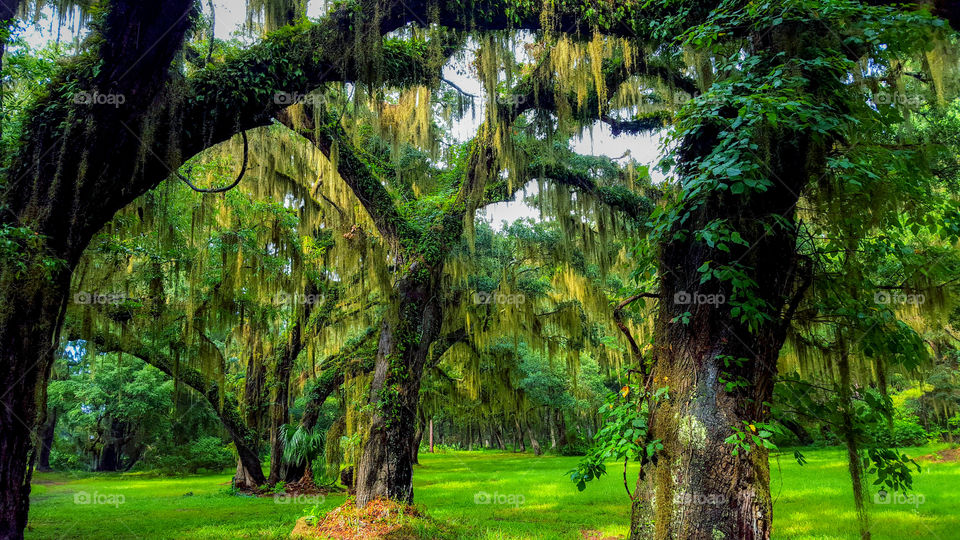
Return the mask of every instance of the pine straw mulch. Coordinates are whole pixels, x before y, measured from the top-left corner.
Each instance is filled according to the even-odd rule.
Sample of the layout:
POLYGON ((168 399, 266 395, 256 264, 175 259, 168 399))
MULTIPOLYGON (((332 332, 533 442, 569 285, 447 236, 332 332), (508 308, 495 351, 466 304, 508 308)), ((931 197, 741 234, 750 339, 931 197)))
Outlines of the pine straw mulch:
POLYGON ((397 539, 420 538, 413 531, 413 524, 419 521, 421 526, 416 528, 423 529, 424 524, 427 528, 440 528, 437 524, 429 523, 430 519, 423 512, 412 506, 401 504, 388 499, 376 499, 359 509, 351 496, 344 504, 330 511, 318 523, 309 517, 300 518, 291 534, 292 538, 349 540, 363 540, 383 538, 397 539))
MULTIPOLYGON (((284 492, 287 496, 294 497, 303 496, 326 495, 332 493, 342 493, 344 489, 332 484, 319 486, 313 481, 309 479, 302 479, 296 482, 291 482, 284 484, 284 492)), ((269 489, 257 488, 259 489, 242 489, 238 492, 245 496, 264 497, 274 497, 281 494, 269 489)))
POLYGON ((960 461, 960 448, 952 448, 943 450, 916 458, 918 460, 942 463, 943 462, 955 462, 960 461))

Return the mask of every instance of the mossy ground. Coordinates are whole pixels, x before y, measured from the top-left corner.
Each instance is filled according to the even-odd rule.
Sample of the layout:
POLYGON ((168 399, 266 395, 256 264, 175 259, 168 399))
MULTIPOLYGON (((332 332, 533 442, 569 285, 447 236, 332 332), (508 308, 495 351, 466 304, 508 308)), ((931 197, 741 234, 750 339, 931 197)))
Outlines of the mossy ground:
MULTIPOLYGON (((619 537, 626 534, 629 510, 620 474, 612 464, 611 474, 579 493, 565 474, 579 458, 486 452, 421 453, 422 465, 415 468, 415 499, 427 512, 430 519, 414 520, 402 532, 404 538, 435 538, 439 536, 476 539, 566 538, 571 539, 619 537)), ((27 538, 209 538, 286 538, 314 501, 264 497, 240 497, 228 494, 229 473, 170 478, 139 474, 95 474, 36 473, 27 538), (75 504, 75 496, 82 491, 105 502, 110 495, 124 495, 123 504, 75 504)), ((774 538, 778 540, 836 540, 858 537, 856 522, 843 450, 831 448, 805 451, 808 464, 800 468, 788 452, 771 462, 774 506, 774 538)), ((960 529, 960 462, 922 461, 923 472, 915 477, 915 494, 924 496, 922 504, 878 504, 869 498, 874 540, 910 538, 941 540, 958 537, 960 529)), ((331 510, 345 502, 345 494, 330 494, 322 500, 321 511, 331 510)), ((940 446, 907 450, 911 456, 920 456, 944 448, 940 446)))

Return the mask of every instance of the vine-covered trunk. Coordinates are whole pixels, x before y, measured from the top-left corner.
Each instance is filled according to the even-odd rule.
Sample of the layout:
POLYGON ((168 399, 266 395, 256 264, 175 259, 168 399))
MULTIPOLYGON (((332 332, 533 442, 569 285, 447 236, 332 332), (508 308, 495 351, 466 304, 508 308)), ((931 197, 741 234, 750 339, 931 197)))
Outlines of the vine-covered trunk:
MULTIPOLYGON (((747 244, 730 246, 730 252, 712 248, 692 234, 677 235, 661 248, 659 266, 661 288, 654 337, 651 389, 668 388, 668 397, 654 406, 650 422, 650 440, 660 439, 663 446, 642 469, 637 483, 638 495, 631 522, 631 538, 735 538, 739 540, 769 539, 772 521, 768 453, 752 436, 764 437, 762 424, 768 420, 778 357, 793 308, 806 286, 797 277, 800 267, 796 247, 795 207, 809 174, 805 139, 799 137, 771 142, 769 161, 773 185, 765 192, 738 197, 720 189, 688 203, 691 216, 685 224, 675 224, 673 232, 702 229, 719 219, 741 235, 747 244), (731 291, 730 280, 702 279, 705 262, 713 268, 733 266, 756 285, 731 291), (732 310, 749 298, 760 302, 769 320, 745 319, 732 310), (741 439, 742 445, 726 442, 731 435, 741 439)), ((708 129, 700 131, 697 139, 686 139, 682 163, 691 161, 691 153, 705 156, 713 145, 708 129)))
POLYGON ((429 271, 416 262, 397 283, 390 312, 385 317, 382 325, 370 398, 373 407, 370 424, 356 478, 356 503, 361 506, 376 498, 387 498, 410 503, 413 499, 412 483, 413 441, 416 434, 420 383, 423 370, 431 345, 438 335, 441 324, 441 309, 437 292, 439 269, 429 271))

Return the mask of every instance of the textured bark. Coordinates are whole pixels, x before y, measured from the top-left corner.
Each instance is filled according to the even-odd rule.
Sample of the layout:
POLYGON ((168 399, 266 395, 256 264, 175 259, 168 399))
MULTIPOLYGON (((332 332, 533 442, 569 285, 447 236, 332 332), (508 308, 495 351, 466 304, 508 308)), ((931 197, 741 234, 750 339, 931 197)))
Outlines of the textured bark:
POLYGON ((394 294, 397 300, 382 324, 370 399, 374 405, 368 432, 356 478, 357 504, 362 506, 375 498, 388 498, 409 503, 413 500, 412 477, 412 440, 415 435, 421 378, 431 345, 439 333, 441 322, 441 309, 436 289, 439 278, 439 266, 431 272, 414 262, 405 276, 396 283, 394 294))
MULTIPOLYGON (((752 451, 732 455, 733 447, 723 441, 733 433, 732 428, 767 420, 770 413, 763 404, 771 401, 777 359, 785 337, 784 311, 796 293, 798 268, 795 227, 762 226, 780 219, 794 225, 798 196, 817 165, 807 139, 802 134, 786 133, 772 138, 770 164, 774 184, 768 191, 748 197, 735 197, 726 192, 710 192, 691 212, 690 220, 674 229, 696 230, 717 219, 726 219, 751 245, 733 247, 730 254, 710 248, 688 234, 663 246, 660 257, 661 290, 655 328, 652 375, 653 387, 669 387, 669 399, 656 406, 651 419, 650 439, 660 439, 665 447, 643 468, 638 483, 641 499, 633 507, 631 538, 733 538, 751 540, 769 538, 772 520, 767 450, 753 446, 752 451), (699 268, 709 259, 714 266, 738 261, 757 285, 752 292, 768 304, 774 318, 752 333, 731 313, 729 304, 684 304, 681 294, 731 294, 715 279, 701 284, 699 268), (720 381, 722 371, 725 379, 743 377, 749 386, 728 392, 720 381), (724 365, 721 356, 747 359, 741 367, 724 365), (689 312, 689 325, 677 320, 684 312, 689 312)), ((706 126, 681 146, 681 164, 693 162, 697 156, 707 155, 715 142, 713 129, 706 126)))

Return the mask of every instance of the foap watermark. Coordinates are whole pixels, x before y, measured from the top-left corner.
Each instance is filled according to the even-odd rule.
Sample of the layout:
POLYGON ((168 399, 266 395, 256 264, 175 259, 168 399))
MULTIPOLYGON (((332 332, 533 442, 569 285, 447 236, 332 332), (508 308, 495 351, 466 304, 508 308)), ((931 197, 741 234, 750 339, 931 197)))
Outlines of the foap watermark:
POLYGON ((109 105, 117 108, 125 103, 126 99, 124 94, 102 93, 95 91, 91 92, 81 91, 73 94, 73 103, 80 105, 109 105))
POLYGON ((102 293, 83 291, 78 291, 73 297, 74 303, 84 305, 119 305, 130 299, 125 293, 102 293))
POLYGON ((274 297, 274 304, 279 305, 318 305, 324 302, 325 296, 322 294, 304 294, 296 293, 278 292, 274 297))
POLYGON ((896 104, 909 107, 918 107, 923 104, 923 100, 919 95, 911 94, 906 94, 898 92, 885 92, 881 91, 873 94, 873 101, 879 105, 891 105, 896 104))
POLYGON ((325 500, 325 496, 322 494, 292 494, 282 493, 274 495, 274 504, 281 504, 312 505, 322 504, 325 500))
POLYGON ((284 92, 274 92, 273 101, 276 105, 288 106, 296 104, 315 105, 323 104, 326 100, 323 95, 316 93, 284 92))
POLYGON ((122 494, 108 494, 95 491, 91 493, 84 491, 74 493, 74 503, 80 505, 107 505, 117 507, 125 502, 125 496, 122 494))
POLYGON ((729 498, 723 494, 685 493, 677 493, 674 497, 674 505, 696 505, 700 506, 707 505, 727 505, 729 498))
POLYGON ((493 504, 519 507, 525 503, 525 496, 521 494, 503 494, 496 492, 491 493, 484 491, 479 491, 474 496, 474 504, 493 504))
POLYGON ((726 299, 725 295, 721 293, 711 294, 705 294, 697 292, 692 293, 685 291, 680 291, 674 294, 674 303, 680 305, 712 305, 714 306, 726 303, 726 299))
POLYGON ((527 99, 525 95, 517 94, 507 94, 502 96, 498 95, 497 98, 497 103, 503 105, 508 105, 517 106, 525 103, 527 99))
POLYGON ((485 292, 482 291, 473 293, 473 304, 495 304, 518 305, 525 303, 525 295, 520 293, 512 294, 508 294, 496 292, 485 292))
POLYGON ((880 490, 873 497, 875 504, 911 505, 915 507, 925 503, 925 496, 921 494, 891 492, 884 490, 880 490))
POLYGON ((877 304, 887 305, 894 304, 899 304, 917 306, 922 305, 925 301, 925 297, 922 293, 912 294, 884 291, 879 291, 874 294, 874 302, 877 304))

